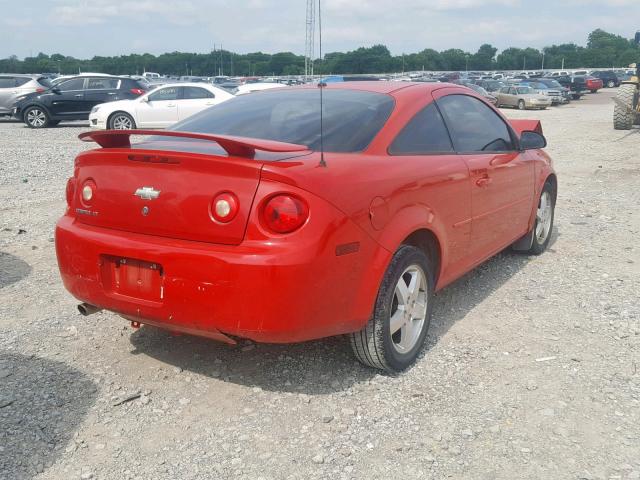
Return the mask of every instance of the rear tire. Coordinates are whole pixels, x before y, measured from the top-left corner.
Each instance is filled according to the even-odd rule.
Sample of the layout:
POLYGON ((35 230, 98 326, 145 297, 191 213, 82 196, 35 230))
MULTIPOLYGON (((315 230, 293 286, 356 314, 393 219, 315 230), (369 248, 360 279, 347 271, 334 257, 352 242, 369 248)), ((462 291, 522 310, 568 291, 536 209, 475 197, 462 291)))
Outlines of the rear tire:
POLYGON ((616 85, 614 81, 608 81, 607 83, 607 87, 610 88, 615 88, 616 85))
POLYGON ((132 116, 124 112, 116 112, 110 116, 108 122, 108 128, 116 130, 128 130, 135 129, 136 125, 134 120, 132 116))
POLYGON ((50 118, 46 111, 42 108, 38 106, 33 106, 26 109, 23 116, 23 120, 26 125, 30 128, 36 129, 48 127, 50 123, 50 118))
POLYGON ((634 99, 637 91, 636 84, 622 84, 614 101, 614 129, 619 130, 629 130, 632 128, 636 116, 634 110, 634 99))
POLYGON ((350 334, 350 342, 356 358, 365 365, 392 373, 400 372, 414 363, 423 348, 431 317, 434 282, 432 269, 424 252, 413 246, 403 245, 396 252, 383 278, 378 293, 372 317, 361 331, 350 334))

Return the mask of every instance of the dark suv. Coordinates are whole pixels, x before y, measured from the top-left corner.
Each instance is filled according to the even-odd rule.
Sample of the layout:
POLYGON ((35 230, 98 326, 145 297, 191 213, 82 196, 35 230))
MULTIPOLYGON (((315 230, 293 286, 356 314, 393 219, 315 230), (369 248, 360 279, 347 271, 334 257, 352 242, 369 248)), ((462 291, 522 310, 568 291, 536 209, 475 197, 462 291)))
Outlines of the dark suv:
POLYGON ((13 108, 12 115, 22 121, 32 128, 42 128, 55 125, 61 121, 70 120, 84 120, 88 119, 91 109, 98 104, 117 100, 132 99, 144 94, 147 90, 146 84, 127 77, 103 76, 79 76, 64 80, 44 92, 28 94, 18 99, 13 108))
POLYGON ((612 71, 594 71, 591 75, 602 80, 604 87, 612 88, 620 86, 620 80, 616 74, 612 71))

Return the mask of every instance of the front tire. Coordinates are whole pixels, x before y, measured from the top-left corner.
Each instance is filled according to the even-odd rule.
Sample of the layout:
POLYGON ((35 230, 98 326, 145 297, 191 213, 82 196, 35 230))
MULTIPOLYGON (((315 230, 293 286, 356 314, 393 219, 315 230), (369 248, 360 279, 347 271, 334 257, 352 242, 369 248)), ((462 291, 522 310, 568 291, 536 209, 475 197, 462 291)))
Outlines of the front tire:
POLYGON ((539 255, 546 250, 550 241, 553 225, 555 209, 556 193, 551 185, 548 181, 544 186, 540 196, 536 213, 536 220, 533 229, 533 239, 532 244, 527 253, 534 255, 539 255))
POLYGON ((637 88, 635 84, 622 84, 614 101, 614 129, 619 130, 630 130, 634 123, 635 117, 634 106, 634 100, 637 88))
POLYGON ((26 109, 23 116, 24 123, 30 128, 38 129, 48 127, 50 123, 50 118, 46 111, 42 108, 38 106, 33 106, 26 109))
POLYGON ((350 342, 356 358, 365 365, 392 373, 400 372, 414 363, 423 348, 430 322, 432 307, 433 287, 433 272, 425 253, 416 247, 403 245, 395 254, 383 278, 376 301, 373 316, 361 331, 350 334, 350 342))
POLYGON ((135 129, 136 125, 134 120, 132 116, 124 112, 117 112, 112 114, 108 122, 108 128, 115 130, 128 130, 135 129))
POLYGON ((524 100, 519 100, 518 103, 518 109, 520 110, 524 110, 526 109, 526 105, 524 100))
POLYGON ((615 88, 616 85, 614 81, 610 80, 609 82, 608 80, 607 87, 610 88, 615 88))

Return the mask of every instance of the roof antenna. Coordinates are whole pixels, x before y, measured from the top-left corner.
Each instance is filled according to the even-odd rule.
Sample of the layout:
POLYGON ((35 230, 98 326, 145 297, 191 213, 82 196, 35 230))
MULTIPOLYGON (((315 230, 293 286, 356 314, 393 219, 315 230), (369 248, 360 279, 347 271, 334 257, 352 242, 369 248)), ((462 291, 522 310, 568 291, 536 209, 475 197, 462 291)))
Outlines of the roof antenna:
MULTIPOLYGON (((320 148, 321 158, 318 166, 327 167, 324 157, 323 128, 323 91, 327 84, 320 79, 318 86, 320 90, 320 148)), ((319 58, 322 63, 322 27, 321 4, 321 0, 318 0, 318 13, 319 35, 319 58)))

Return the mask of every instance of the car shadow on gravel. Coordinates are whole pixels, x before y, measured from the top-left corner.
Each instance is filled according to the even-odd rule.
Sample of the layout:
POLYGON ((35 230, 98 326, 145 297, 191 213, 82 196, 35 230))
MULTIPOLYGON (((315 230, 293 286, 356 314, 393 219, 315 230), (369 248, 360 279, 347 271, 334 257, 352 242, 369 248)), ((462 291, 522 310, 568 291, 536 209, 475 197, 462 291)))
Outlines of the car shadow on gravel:
POLYGON ((130 341, 137 349, 132 353, 147 355, 162 362, 184 370, 229 382, 270 391, 301 393, 312 395, 333 393, 343 391, 356 384, 369 380, 378 373, 359 364, 352 355, 347 337, 336 337, 296 344, 255 344, 251 342, 241 341, 235 347, 202 338, 185 335, 175 336, 163 330, 148 326, 144 326, 130 336, 130 341))
POLYGON ((0 351, 0 478, 16 480, 31 479, 51 466, 62 453, 97 396, 97 390, 93 382, 81 372, 61 362, 4 351, 0 351))
MULTIPOLYGON (((506 249, 442 290, 435 297, 432 321, 427 346, 423 355, 458 321, 462 319, 473 309, 496 291, 530 262, 534 261, 537 257, 515 252, 510 249, 506 249)), ((559 229, 554 226, 547 250, 543 255, 555 254, 553 247, 560 235, 559 229)), ((523 297, 510 298, 511 303, 515 303, 527 301, 524 295, 523 297)))
MULTIPOLYGON (((346 390, 352 385, 366 381, 383 372, 364 367, 354 359, 347 337, 333 337, 317 341, 289 345, 257 344, 242 341, 235 347, 206 339, 185 335, 177 335, 149 326, 144 326, 131 335, 130 341, 135 348, 133 354, 145 354, 161 362, 191 372, 229 382, 271 391, 302 393, 311 395, 333 393, 346 390)), ((426 351, 454 324, 507 281, 530 261, 531 257, 506 250, 474 270, 438 294, 434 304, 434 319, 426 351)), ((554 243, 559 233, 554 229, 550 247, 554 243)))
POLYGON ((29 275, 32 269, 30 265, 21 259, 11 254, 0 251, 0 289, 17 282, 29 275))

